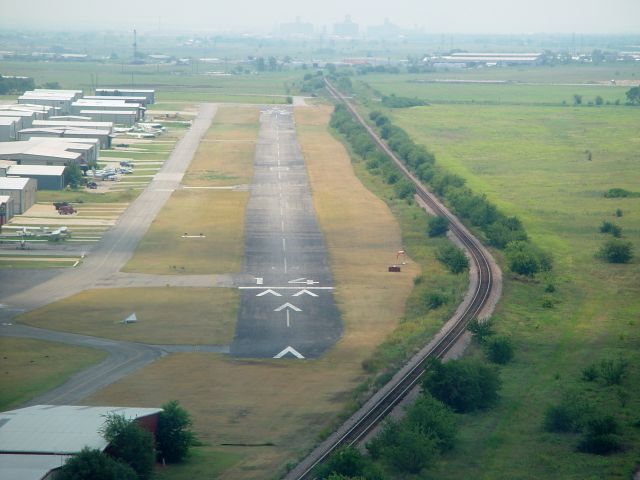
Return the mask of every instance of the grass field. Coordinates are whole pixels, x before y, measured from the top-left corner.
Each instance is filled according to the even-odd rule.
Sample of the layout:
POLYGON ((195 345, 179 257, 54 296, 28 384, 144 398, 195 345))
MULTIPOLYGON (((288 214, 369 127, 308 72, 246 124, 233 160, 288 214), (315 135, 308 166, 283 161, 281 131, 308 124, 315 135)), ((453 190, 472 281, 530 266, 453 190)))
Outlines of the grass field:
POLYGON ((635 427, 640 409, 640 332, 637 325, 640 308, 640 263, 636 258, 630 265, 610 265, 593 257, 606 236, 597 232, 604 219, 622 225, 624 238, 633 242, 636 252, 640 251, 640 198, 605 199, 603 193, 614 186, 635 190, 640 183, 640 139, 636 133, 640 110, 627 107, 588 108, 527 106, 439 105, 392 111, 395 122, 436 153, 439 163, 465 178, 473 190, 484 193, 506 213, 520 216, 534 242, 555 254, 555 294, 545 293, 545 279, 527 283, 506 274, 503 297, 494 317, 500 333, 510 336, 515 344, 516 360, 502 369, 503 397, 498 407, 484 414, 462 416, 459 447, 423 478, 559 478, 566 479, 629 478, 637 466, 640 431, 635 427), (599 412, 612 414, 621 422, 626 451, 606 457, 576 453, 577 436, 545 433, 541 428, 544 410, 567 390, 576 390, 591 401, 599 412), (593 362, 620 356, 629 360, 629 375, 620 387, 605 387, 580 381, 581 371, 593 362), (543 301, 551 297, 553 308, 543 308, 543 301), (613 216, 617 207, 624 212, 621 218, 613 216), (592 152, 592 161, 588 160, 587 151, 592 152))
POLYGON ((219 107, 212 125, 200 144, 199 148, 184 177, 183 184, 189 186, 219 186, 245 184, 250 183, 253 173, 253 166, 259 123, 259 108, 219 107))
MULTIPOLYGON (((559 105, 564 102, 568 105, 574 105, 574 94, 581 95, 584 109, 589 107, 589 102, 595 102, 597 96, 602 97, 604 103, 609 102, 613 104, 616 100, 623 104, 626 102, 625 92, 630 88, 626 86, 598 85, 529 84, 525 83, 489 84, 467 83, 429 83, 432 77, 413 75, 376 76, 372 75, 363 78, 370 86, 385 95, 395 94, 399 96, 416 97, 431 103, 476 103, 499 104, 552 104, 559 105)), ((451 78, 446 74, 441 74, 439 78, 451 78)), ((640 68, 638 74, 640 83, 640 68)))
POLYGON ((236 289, 214 288, 140 288, 88 290, 16 317, 18 321, 39 327, 120 340, 156 344, 201 344, 228 345, 232 340, 235 324, 239 295, 236 289), (125 325, 121 322, 134 312, 139 322, 125 325))
POLYGON ((299 137, 308 166, 319 222, 325 235, 336 285, 336 296, 345 324, 345 334, 333 350, 321 359, 313 361, 241 361, 214 354, 179 354, 163 359, 128 378, 103 390, 90 400, 94 404, 113 402, 117 399, 136 405, 154 405, 177 397, 194 415, 196 429, 200 437, 219 453, 242 455, 243 460, 223 473, 224 478, 242 479, 271 478, 282 472, 284 465, 312 446, 317 436, 336 421, 336 417, 352 400, 352 389, 364 380, 362 363, 397 325, 412 286, 412 279, 420 270, 411 263, 401 275, 390 275, 385 271, 389 261, 401 244, 400 231, 387 206, 363 187, 355 177, 346 151, 326 130, 329 110, 309 108, 295 111, 299 137), (222 443, 248 444, 261 446, 221 446, 222 443))
POLYGON ((62 344, 29 339, 5 337, 0 337, 0 396, 0 410, 6 410, 17 407, 24 402, 37 395, 59 386, 73 374, 99 362, 106 357, 106 353, 93 349, 68 346, 62 344))
POLYGON ((133 257, 124 267, 122 271, 131 272, 166 274, 196 274, 229 273, 240 271, 243 251, 244 212, 249 193, 245 192, 205 190, 181 190, 173 193, 137 247, 133 257), (201 232, 205 237, 199 238, 181 238, 185 233, 198 236, 201 232))

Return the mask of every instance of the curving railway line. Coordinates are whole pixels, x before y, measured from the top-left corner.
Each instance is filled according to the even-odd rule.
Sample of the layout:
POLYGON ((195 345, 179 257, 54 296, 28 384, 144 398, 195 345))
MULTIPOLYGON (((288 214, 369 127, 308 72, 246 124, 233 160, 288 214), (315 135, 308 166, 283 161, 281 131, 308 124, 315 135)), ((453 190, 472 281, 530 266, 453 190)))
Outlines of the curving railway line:
POLYGON ((339 447, 355 445, 365 437, 419 382, 424 372, 425 365, 430 359, 442 358, 464 333, 468 322, 482 313, 492 295, 499 292, 499 286, 494 281, 493 260, 488 252, 482 245, 447 208, 442 205, 403 164, 362 117, 344 96, 325 79, 326 88, 336 100, 343 102, 357 121, 361 123, 378 146, 392 159, 407 178, 415 184, 418 197, 435 213, 448 219, 450 231, 462 245, 471 261, 471 279, 469 291, 459 309, 435 338, 417 354, 379 391, 335 432, 315 449, 284 478, 288 480, 305 480, 313 478, 313 469, 339 447))

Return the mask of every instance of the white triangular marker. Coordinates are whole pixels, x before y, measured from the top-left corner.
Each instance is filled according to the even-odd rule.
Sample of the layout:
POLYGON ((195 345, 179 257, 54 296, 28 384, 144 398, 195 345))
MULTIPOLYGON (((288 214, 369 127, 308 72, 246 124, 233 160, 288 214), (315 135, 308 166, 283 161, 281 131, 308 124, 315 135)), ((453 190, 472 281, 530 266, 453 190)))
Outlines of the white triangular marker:
POLYGON ((294 356, 299 359, 303 359, 306 358, 292 347, 290 345, 272 358, 279 359, 283 357, 288 354, 292 354, 294 356))
POLYGON ((318 295, 308 290, 304 289, 303 289, 293 295, 295 297, 301 296, 301 295, 305 294, 309 295, 313 297, 318 297, 318 295))
POLYGON ((287 302, 274 310, 275 312, 281 311, 286 308, 290 308, 295 311, 299 312, 302 311, 301 309, 287 302))
POLYGON ((126 324, 130 323, 134 323, 138 321, 137 317, 135 313, 132 313, 132 314, 125 319, 124 319, 122 323, 126 324))
POLYGON ((256 295, 256 296, 260 297, 265 295, 267 294, 271 294, 275 296, 281 296, 281 294, 280 294, 275 291, 271 289, 268 289, 264 291, 256 295))

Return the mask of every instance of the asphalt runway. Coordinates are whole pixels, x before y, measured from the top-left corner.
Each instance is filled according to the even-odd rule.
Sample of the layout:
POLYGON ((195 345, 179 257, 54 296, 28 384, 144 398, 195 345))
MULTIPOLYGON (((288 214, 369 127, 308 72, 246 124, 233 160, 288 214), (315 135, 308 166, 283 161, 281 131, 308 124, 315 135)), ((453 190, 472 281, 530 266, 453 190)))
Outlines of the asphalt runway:
POLYGON ((259 137, 256 152, 254 176, 245 218, 245 256, 243 272, 250 280, 241 286, 241 299, 234 340, 231 346, 231 354, 239 357, 262 358, 312 358, 321 356, 341 337, 343 329, 340 314, 335 304, 333 293, 333 283, 324 238, 316 220, 305 164, 296 137, 292 109, 284 107, 264 108, 261 113, 259 137))

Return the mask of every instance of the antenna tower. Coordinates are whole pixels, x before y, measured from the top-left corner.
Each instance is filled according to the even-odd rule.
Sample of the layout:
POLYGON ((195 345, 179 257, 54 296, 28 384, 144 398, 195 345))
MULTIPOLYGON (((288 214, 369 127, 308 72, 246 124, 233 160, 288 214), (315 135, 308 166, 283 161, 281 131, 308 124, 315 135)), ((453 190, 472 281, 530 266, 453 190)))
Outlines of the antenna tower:
POLYGON ((137 33, 135 28, 133 31, 134 36, 133 47, 133 59, 134 63, 136 62, 138 57, 137 52, 137 33))

